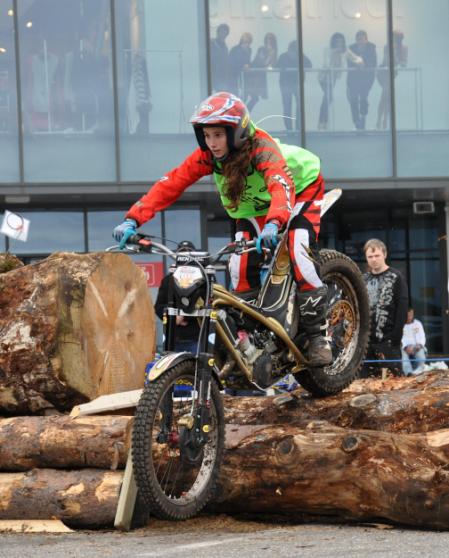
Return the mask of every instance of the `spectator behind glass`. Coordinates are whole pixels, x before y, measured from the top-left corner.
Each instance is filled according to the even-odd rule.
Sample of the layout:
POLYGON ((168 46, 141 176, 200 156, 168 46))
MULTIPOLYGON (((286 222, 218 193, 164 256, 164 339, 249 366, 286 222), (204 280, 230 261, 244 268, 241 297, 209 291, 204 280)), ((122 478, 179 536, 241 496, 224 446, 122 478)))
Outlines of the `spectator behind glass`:
MULTIPOLYGON (((195 352, 197 347, 199 331, 199 327, 197 319, 178 315, 176 318, 176 332, 175 351, 184 351, 195 352)), ((155 304, 155 312, 162 321, 166 307, 167 309, 168 299, 169 283, 171 278, 171 274, 167 274, 162 279, 155 304)), ((189 241, 183 241, 178 244, 176 253, 178 253, 195 250, 195 246, 189 241)))
POLYGON ((414 318, 414 309, 409 307, 408 311, 406 324, 404 325, 401 345, 402 355, 402 368, 405 376, 416 375, 421 374, 424 370, 426 355, 426 338, 422 322, 414 318))
POLYGON ((229 78, 230 86, 229 91, 239 96, 243 96, 242 72, 250 67, 251 55, 251 46, 253 38, 250 33, 244 32, 241 37, 238 45, 234 46, 229 53, 229 78))
POLYGON ((217 26, 216 37, 210 41, 211 71, 212 87, 213 91, 227 91, 229 88, 229 52, 226 43, 226 39, 229 34, 230 30, 229 26, 224 23, 217 26))
POLYGON ((61 64, 59 58, 52 50, 47 40, 40 32, 36 32, 32 29, 24 46, 23 56, 24 62, 24 78, 23 99, 25 111, 24 116, 24 128, 29 132, 54 131, 59 121, 56 117, 58 104, 58 92, 61 88, 60 72, 61 64))
MULTIPOLYGON (((376 128, 385 130, 388 126, 390 113, 390 98, 389 51, 389 47, 387 43, 384 48, 384 53, 383 60, 377 72, 377 78, 382 90, 381 96, 379 102, 376 128)), ((393 30, 393 43, 394 61, 395 69, 398 65, 403 68, 407 66, 408 58, 408 48, 402 44, 404 35, 401 31, 393 30)), ((396 78, 398 71, 395 70, 394 74, 396 78)))
POLYGON ((264 45, 259 48, 254 59, 251 64, 251 71, 246 75, 245 84, 245 96, 244 101, 246 102, 248 110, 251 111, 259 100, 261 98, 268 99, 267 76, 266 69, 273 69, 277 64, 277 41, 276 36, 272 33, 266 33, 264 40, 264 45))
POLYGON ((132 54, 130 85, 128 93, 128 128, 130 133, 138 135, 145 136, 149 134, 149 114, 152 108, 150 87, 146 57, 142 52, 138 51, 132 54))
MULTIPOLYGON (((295 129, 299 130, 299 62, 298 43, 296 40, 289 43, 287 51, 281 54, 278 59, 277 66, 280 70, 279 75, 279 83, 281 94, 283 107, 284 123, 286 130, 292 130, 292 120, 295 120, 295 129), (296 118, 292 119, 292 100, 294 96, 296 104, 296 118)), ((309 58, 304 55, 304 68, 312 68, 312 64, 309 58)))
POLYGON ((333 92, 336 81, 341 77, 342 73, 341 69, 347 67, 349 60, 356 66, 363 66, 363 61, 362 57, 355 54, 351 49, 346 47, 345 36, 341 33, 337 32, 331 36, 329 45, 324 50, 323 68, 318 74, 318 80, 323 92, 323 97, 320 109, 318 125, 318 130, 327 130, 329 117, 329 107, 333 99, 333 92))
POLYGON ((366 31, 361 30, 356 33, 356 42, 350 46, 350 50, 357 56, 362 58, 364 64, 357 64, 353 61, 349 59, 347 61, 349 70, 347 80, 348 98, 350 105, 353 123, 357 130, 364 130, 366 125, 366 118, 369 106, 368 99, 369 94, 375 79, 375 69, 377 65, 376 45, 368 41, 368 36, 366 31))
POLYGON ((106 127, 110 126, 106 108, 108 103, 104 100, 109 87, 108 68, 108 59, 94 46, 98 43, 96 30, 93 28, 80 38, 78 46, 75 50, 66 54, 65 59, 65 96, 70 103, 72 128, 77 131, 94 131, 101 126, 106 127))
MULTIPOLYGON (((384 360, 396 362, 379 363, 380 367, 388 367, 395 376, 401 376, 401 343, 403 327, 406 319, 408 304, 408 290, 406 282, 400 271, 391 267, 386 263, 387 251, 385 244, 377 239, 369 239, 364 246, 364 252, 368 265, 368 270, 363 276, 367 287, 370 310, 370 343, 367 355, 367 360, 384 360)), ((363 369, 362 376, 376 375, 379 366, 368 365, 363 369)))

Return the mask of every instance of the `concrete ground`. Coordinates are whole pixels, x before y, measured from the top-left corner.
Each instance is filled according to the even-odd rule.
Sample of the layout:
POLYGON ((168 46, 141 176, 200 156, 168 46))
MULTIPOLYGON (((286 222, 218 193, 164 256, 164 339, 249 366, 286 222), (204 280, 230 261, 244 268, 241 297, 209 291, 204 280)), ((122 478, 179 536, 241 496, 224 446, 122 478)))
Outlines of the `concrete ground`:
POLYGON ((423 530, 404 529, 382 524, 350 525, 346 524, 288 524, 270 521, 263 522, 237 519, 222 515, 214 517, 201 517, 181 523, 176 523, 152 520, 148 527, 125 533, 114 531, 78 531, 66 534, 2 534, 0 541, 0 558, 22 558, 27 555, 36 558, 147 558, 154 557, 169 558, 189 555, 198 558, 228 558, 232 557, 259 558, 263 556, 314 558, 348 558, 353 557, 424 558, 428 556, 435 558, 448 557, 449 533, 423 530))

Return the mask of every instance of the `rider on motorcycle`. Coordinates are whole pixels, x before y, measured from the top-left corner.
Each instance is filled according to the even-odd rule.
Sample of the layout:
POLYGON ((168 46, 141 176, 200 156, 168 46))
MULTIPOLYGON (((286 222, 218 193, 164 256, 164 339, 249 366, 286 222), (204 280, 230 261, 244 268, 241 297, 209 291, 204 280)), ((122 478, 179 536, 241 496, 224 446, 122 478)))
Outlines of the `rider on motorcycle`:
POLYGON ((166 209, 178 199, 184 190, 204 176, 213 174, 222 202, 230 217, 236 220, 236 240, 257 238, 257 252, 232 255, 230 263, 231 278, 236 294, 260 287, 260 267, 263 261, 262 244, 269 249, 276 246, 278 232, 287 229, 289 254, 293 267, 296 284, 301 330, 308 336, 307 357, 316 367, 330 364, 332 360, 331 348, 326 338, 327 289, 320 279, 318 266, 312 254, 316 247, 320 226, 320 205, 324 192, 324 180, 320 173, 320 161, 316 155, 300 147, 282 144, 254 124, 244 103, 232 93, 221 92, 212 95, 200 103, 191 119, 199 146, 183 163, 158 180, 148 192, 130 208, 123 223, 114 229, 113 236, 123 249, 128 238, 136 233, 136 229, 154 216, 156 212, 166 209))

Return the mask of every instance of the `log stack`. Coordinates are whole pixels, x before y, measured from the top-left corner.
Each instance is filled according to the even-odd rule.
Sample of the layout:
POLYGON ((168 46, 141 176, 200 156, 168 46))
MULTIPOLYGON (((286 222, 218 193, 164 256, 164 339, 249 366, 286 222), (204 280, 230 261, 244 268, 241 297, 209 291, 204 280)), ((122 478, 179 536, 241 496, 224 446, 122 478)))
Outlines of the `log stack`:
POLYGON ((412 378, 394 378, 387 380, 359 380, 339 395, 326 399, 313 399, 302 391, 296 392, 289 402, 278 396, 281 404, 261 398, 252 400, 236 399, 228 401, 228 429, 227 448, 218 497, 218 510, 232 512, 280 513, 294 518, 307 514, 317 516, 331 516, 354 521, 379 521, 441 529, 449 529, 449 374, 443 371, 412 378))
POLYGON ((132 417, 108 416, 76 417, 64 416, 38 417, 17 417, 0 420, 0 519, 43 519, 56 518, 73 527, 103 527, 113 525, 123 476, 123 472, 129 449, 132 417))
MULTIPOLYGON (((393 378, 389 380, 359 380, 339 395, 324 399, 314 399, 299 389, 290 397, 226 397, 226 449, 216 498, 209 508, 210 512, 281 514, 293 520, 315 517, 361 522, 379 522, 440 529, 449 529, 449 373, 432 371, 417 378, 393 378)), ((114 520, 129 441, 131 418, 114 416, 62 417, 19 417, 0 420, 0 508, 0 519, 30 519, 56 517, 72 527, 110 527, 114 520)))
POLYGON ((45 519, 56 517, 70 525, 95 527, 113 524, 129 445, 130 417, 71 417, 63 415, 77 405, 106 394, 138 389, 143 387, 145 364, 153 359, 155 344, 155 321, 153 307, 144 275, 127 255, 114 253, 76 254, 57 253, 38 263, 26 266, 11 254, 0 255, 0 415, 13 418, 0 418, 0 519, 45 519))
MULTIPOLYGON (((57 253, 44 260, 0 274, 0 416, 39 414, 56 410, 60 412, 70 411, 73 406, 106 394, 142 388, 144 379, 145 364, 153 359, 155 344, 155 321, 153 307, 143 273, 127 255, 118 253, 97 253, 87 254, 57 253)), ((10 269, 10 259, 4 258, 10 269)))

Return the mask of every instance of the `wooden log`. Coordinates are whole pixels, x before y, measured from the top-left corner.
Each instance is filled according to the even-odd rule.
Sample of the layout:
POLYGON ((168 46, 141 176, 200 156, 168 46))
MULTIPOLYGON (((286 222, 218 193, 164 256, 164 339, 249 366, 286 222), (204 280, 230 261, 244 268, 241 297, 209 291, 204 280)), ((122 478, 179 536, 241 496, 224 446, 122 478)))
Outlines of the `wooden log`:
POLYGON ((110 469, 125 468, 130 442, 131 417, 113 416, 97 416, 73 418, 68 416, 56 416, 54 417, 17 417, 0 420, 0 471, 23 471, 35 468, 93 468, 110 469))
POLYGON ((54 518, 62 520, 65 524, 75 527, 105 527, 113 525, 123 474, 123 472, 86 469, 68 471, 49 469, 35 469, 25 473, 0 473, 0 520, 9 519, 47 519, 54 518))
POLYGON ((153 307, 143 272, 123 253, 96 253, 90 254, 56 253, 41 262, 0 274, 0 414, 6 415, 43 413, 47 409, 69 410, 75 405, 105 394, 137 389, 143 386, 145 364, 153 358, 155 342, 155 324, 153 307))
POLYGON ((403 433, 426 432, 449 427, 449 371, 437 371, 410 378, 393 378, 382 381, 377 379, 357 380, 343 392, 333 397, 318 399, 313 398, 301 389, 295 391, 289 402, 283 403, 285 397, 226 397, 226 423, 245 424, 296 425, 304 428, 312 420, 325 420, 333 425, 346 428, 376 430, 403 433))
POLYGON ((334 427, 325 422, 312 422, 305 428, 294 426, 230 425, 227 430, 227 449, 221 473, 218 496, 211 509, 229 513, 244 512, 284 514, 292 518, 298 518, 305 514, 337 517, 341 519, 359 521, 388 521, 405 525, 443 529, 449 529, 449 429, 422 434, 396 434, 366 430, 356 430, 334 427))
MULTIPOLYGON (((228 418, 233 419, 226 429, 226 447, 217 496, 208 509, 221 512, 283 514, 289 518, 300 519, 306 515, 338 518, 342 520, 389 522, 419 527, 449 529, 449 427, 445 427, 449 410, 447 394, 449 377, 444 373, 429 373, 417 378, 407 379, 357 381, 350 389, 333 398, 314 400, 299 391, 291 403, 278 406, 275 398, 226 398, 228 418), (238 418, 246 415, 250 416, 250 424, 237 424, 238 418), (413 405, 419 405, 418 414, 411 413, 413 405), (410 425, 421 416, 418 428, 410 425), (272 423, 262 422, 271 417, 272 423)), ((119 493, 113 490, 105 497, 110 515, 97 515, 97 503, 90 504, 91 494, 102 497, 101 481, 104 470, 85 469, 73 471, 42 469, 42 473, 35 469, 27 473, 0 473, 0 519, 39 519, 55 517, 73 526, 110 526, 114 519, 119 493), (44 501, 34 508, 34 500, 44 501)), ((33 419, 64 431, 68 417, 34 417, 33 419)), ((49 436, 63 439, 65 435, 47 428, 49 436)), ((20 425, 19 419, 8 419, 4 424, 13 424, 20 425)), ((95 421, 119 417, 88 417, 95 421)), ((78 428, 87 429, 86 423, 81 422, 78 428)), ((43 444, 35 451, 45 451, 43 444)), ((58 461, 56 449, 52 459, 58 461)))

